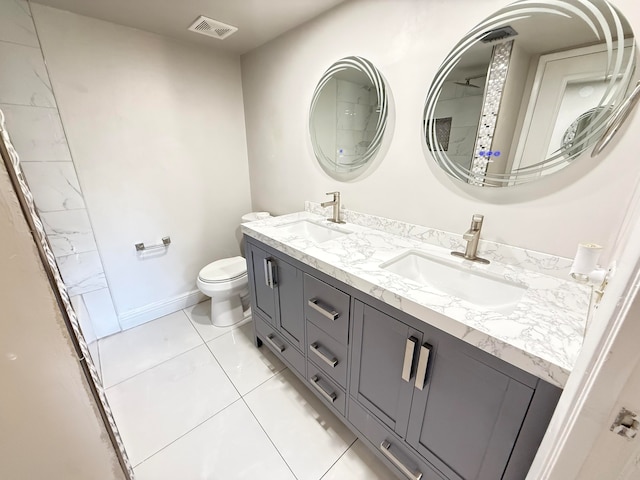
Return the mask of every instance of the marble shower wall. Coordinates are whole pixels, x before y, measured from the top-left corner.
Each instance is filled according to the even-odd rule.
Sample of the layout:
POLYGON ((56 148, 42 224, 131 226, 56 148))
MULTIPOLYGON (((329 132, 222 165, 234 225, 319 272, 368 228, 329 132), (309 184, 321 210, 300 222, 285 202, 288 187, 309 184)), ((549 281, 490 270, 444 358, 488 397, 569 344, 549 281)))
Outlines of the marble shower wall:
POLYGON ((336 79, 336 110, 337 114, 336 131, 336 159, 341 164, 347 166, 355 161, 366 152, 375 135, 378 116, 376 108, 378 99, 375 88, 366 88, 356 83, 340 79, 336 79))
POLYGON ((23 171, 34 196, 35 202, 47 232, 50 243, 88 343, 121 330, 108 287, 86 207, 57 107, 28 2, 23 0, 0 0, 0 108, 5 114, 7 127, 16 150, 20 156, 23 171))
POLYGON ((479 88, 462 86, 451 81, 445 82, 442 88, 442 92, 436 108, 436 118, 452 118, 447 152, 447 156, 452 160, 465 168, 470 168, 473 155, 473 151, 477 135, 484 94, 484 86, 486 77, 479 77, 469 82, 479 88))

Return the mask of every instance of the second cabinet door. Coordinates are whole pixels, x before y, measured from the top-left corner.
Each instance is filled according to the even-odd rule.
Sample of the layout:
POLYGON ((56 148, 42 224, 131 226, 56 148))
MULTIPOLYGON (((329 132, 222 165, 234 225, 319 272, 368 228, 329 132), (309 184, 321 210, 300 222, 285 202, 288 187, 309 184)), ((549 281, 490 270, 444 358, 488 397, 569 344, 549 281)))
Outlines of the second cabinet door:
MULTIPOLYGON (((437 350, 432 352, 424 389, 414 391, 411 415, 406 440, 426 459, 452 479, 477 480, 494 480, 502 478, 504 472, 533 394, 534 390, 488 364, 492 360, 478 356, 471 346, 440 337, 437 350)), ((426 332, 424 341, 430 342, 426 332)))
POLYGON ((350 394, 361 404, 392 430, 402 437, 406 434, 413 392, 413 365, 417 357, 421 340, 421 334, 403 323, 363 303, 356 301, 354 311, 354 321, 350 394))

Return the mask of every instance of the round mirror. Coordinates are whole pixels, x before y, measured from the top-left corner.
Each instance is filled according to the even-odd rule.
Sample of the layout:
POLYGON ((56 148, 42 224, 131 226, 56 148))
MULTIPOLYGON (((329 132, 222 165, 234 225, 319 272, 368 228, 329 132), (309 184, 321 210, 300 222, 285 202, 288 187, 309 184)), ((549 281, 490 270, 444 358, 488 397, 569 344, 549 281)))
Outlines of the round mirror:
POLYGON ((387 125, 388 101, 385 83, 380 73, 368 60, 353 56, 344 58, 333 64, 323 75, 314 92, 311 104, 309 126, 312 146, 315 156, 323 170, 332 177, 339 180, 350 180, 362 174, 370 166, 380 149, 387 125))
POLYGON ((457 179, 476 186, 511 186, 531 181, 564 168, 592 147, 600 138, 633 86, 636 54, 634 36, 627 20, 605 0, 558 0, 538 1, 522 0, 505 7, 480 23, 456 45, 440 67, 429 90, 424 110, 423 129, 424 147, 443 170, 457 179))

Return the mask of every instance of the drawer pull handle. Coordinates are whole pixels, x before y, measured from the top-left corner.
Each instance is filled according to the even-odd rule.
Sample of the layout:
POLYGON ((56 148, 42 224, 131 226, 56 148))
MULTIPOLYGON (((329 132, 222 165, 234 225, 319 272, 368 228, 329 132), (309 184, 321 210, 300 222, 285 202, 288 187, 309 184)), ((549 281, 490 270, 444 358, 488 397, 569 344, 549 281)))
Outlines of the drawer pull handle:
POLYGON ((328 308, 324 308, 319 304, 323 303, 317 298, 313 298, 308 301, 308 306, 315 310, 325 317, 332 321, 334 321, 338 318, 340 314, 327 305, 328 308))
POLYGON ((337 396, 335 392, 328 393, 326 389, 320 383, 325 383, 316 375, 312 375, 311 380, 312 384, 325 399, 332 403, 336 400, 337 396))
POLYGON ((415 337, 409 337, 406 341, 404 358, 401 378, 408 383, 410 381, 413 362, 413 358, 416 346, 418 341, 415 337))
POLYGON ((419 357, 416 375, 415 387, 419 389, 419 390, 423 390, 425 385, 426 379, 426 375, 430 356, 431 346, 427 344, 425 344, 420 347, 420 357, 419 357))
POLYGON ((277 350, 282 353, 285 349, 285 345, 277 340, 273 334, 269 334, 268 336, 267 334, 266 340, 277 350))
POLYGON ((384 456, 392 462, 408 479, 415 480, 421 480, 423 474, 416 467, 412 468, 408 468, 397 455, 391 451, 392 446, 390 442, 385 439, 380 445, 380 449, 384 456))
POLYGON ((309 345, 310 350, 320 358, 324 362, 330 366, 330 367, 335 368, 339 361, 325 348, 320 346, 315 342, 309 345))

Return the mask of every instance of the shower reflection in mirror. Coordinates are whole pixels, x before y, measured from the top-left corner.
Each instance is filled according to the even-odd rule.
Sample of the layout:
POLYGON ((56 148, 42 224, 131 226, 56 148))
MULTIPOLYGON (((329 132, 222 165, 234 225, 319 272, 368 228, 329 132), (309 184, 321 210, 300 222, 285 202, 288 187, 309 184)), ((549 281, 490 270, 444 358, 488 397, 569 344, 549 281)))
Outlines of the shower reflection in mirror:
POLYGON ((508 186, 528 182, 562 169, 594 145, 601 136, 634 84, 636 54, 633 33, 627 20, 605 0, 560 0, 535 4, 521 0, 506 7, 479 24, 454 47, 441 66, 429 90, 425 106, 423 127, 426 150, 448 174, 467 183, 482 186, 508 186), (439 119, 452 117, 447 148, 443 148, 439 119))
POLYGON ((350 180, 359 176, 370 167, 379 150, 386 130, 388 110, 387 87, 380 73, 371 62, 363 58, 354 56, 344 58, 333 64, 324 74, 314 92, 310 110, 309 130, 314 154, 323 170, 336 180, 350 180))

